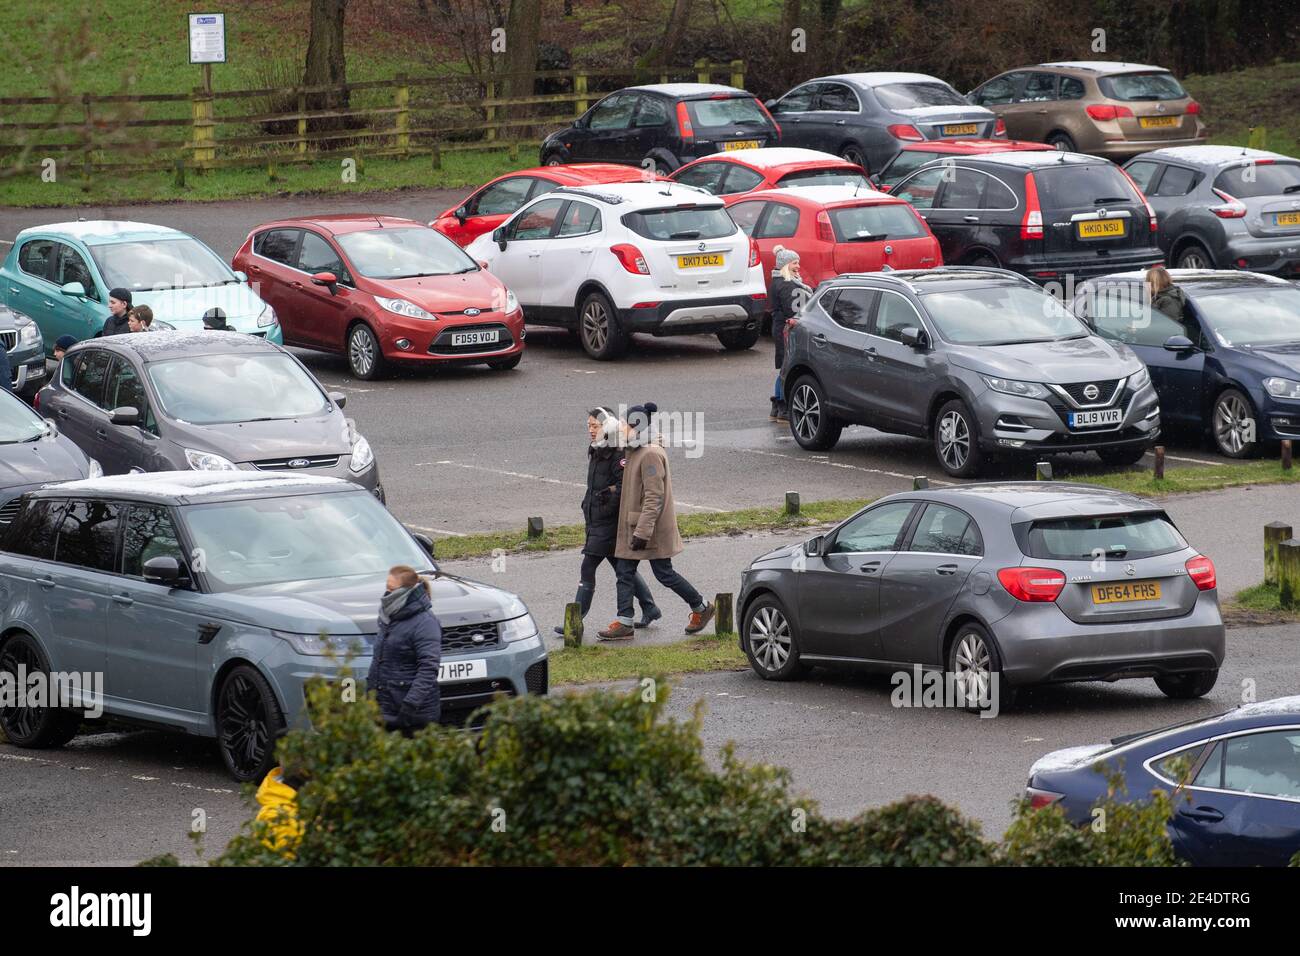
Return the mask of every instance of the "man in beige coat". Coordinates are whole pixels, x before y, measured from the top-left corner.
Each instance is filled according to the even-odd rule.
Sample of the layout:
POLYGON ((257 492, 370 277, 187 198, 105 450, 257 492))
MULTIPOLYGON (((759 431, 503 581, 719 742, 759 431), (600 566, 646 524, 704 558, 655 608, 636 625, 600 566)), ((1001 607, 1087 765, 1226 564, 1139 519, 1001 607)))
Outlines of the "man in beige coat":
POLYGON ((639 562, 647 559, 656 580, 687 602, 691 612, 685 631, 690 634, 700 632, 714 616, 715 607, 704 600, 697 590, 672 567, 672 558, 684 549, 677 525, 667 454, 651 436, 650 422, 658 407, 652 402, 630 408, 627 421, 621 426, 627 453, 619 511, 616 546, 618 618, 598 634, 601 640, 629 640, 634 636, 633 615, 634 584, 639 562))

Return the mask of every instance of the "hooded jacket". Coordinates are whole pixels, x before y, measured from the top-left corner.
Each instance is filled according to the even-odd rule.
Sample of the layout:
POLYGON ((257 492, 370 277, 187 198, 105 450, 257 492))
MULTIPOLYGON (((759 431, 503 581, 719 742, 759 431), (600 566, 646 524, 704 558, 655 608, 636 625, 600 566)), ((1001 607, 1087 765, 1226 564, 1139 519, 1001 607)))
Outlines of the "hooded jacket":
POLYGON ((584 554, 602 557, 613 555, 616 545, 619 508, 627 450, 616 446, 602 445, 590 445, 588 451, 587 489, 582 502, 586 533, 583 549, 584 554))
POLYGON ((440 715, 440 691, 438 681, 441 652, 441 627, 432 610, 429 594, 422 584, 413 589, 407 600, 385 624, 381 617, 367 680, 367 687, 376 692, 384 722, 416 726, 437 721, 440 715))
POLYGON ((1186 296, 1182 288, 1175 285, 1161 290, 1152 297, 1152 307, 1163 314, 1180 323, 1186 323, 1186 296))
POLYGON ((770 284, 770 293, 773 304, 772 313, 772 333, 775 343, 775 368, 780 369, 783 364, 785 351, 786 321, 796 316, 811 293, 809 287, 800 281, 785 278, 778 272, 774 272, 770 284))

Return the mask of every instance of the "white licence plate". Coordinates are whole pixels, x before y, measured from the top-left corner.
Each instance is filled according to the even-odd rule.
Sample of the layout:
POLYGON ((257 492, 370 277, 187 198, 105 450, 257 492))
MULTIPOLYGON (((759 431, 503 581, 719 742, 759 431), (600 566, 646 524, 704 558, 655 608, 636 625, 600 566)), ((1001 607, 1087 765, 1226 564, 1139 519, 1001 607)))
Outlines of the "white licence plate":
POLYGON ((494 344, 500 341, 500 330, 487 330, 485 331, 477 331, 453 333, 451 343, 453 347, 458 346, 494 344))
POLYGON ((1121 424, 1123 416, 1122 409, 1116 408, 1099 410, 1075 412, 1069 413, 1068 421, 1071 428, 1078 428, 1121 424))
POLYGON ((472 659, 464 660, 445 661, 440 664, 439 677, 439 683, 448 683, 487 678, 487 661, 483 659, 472 659))

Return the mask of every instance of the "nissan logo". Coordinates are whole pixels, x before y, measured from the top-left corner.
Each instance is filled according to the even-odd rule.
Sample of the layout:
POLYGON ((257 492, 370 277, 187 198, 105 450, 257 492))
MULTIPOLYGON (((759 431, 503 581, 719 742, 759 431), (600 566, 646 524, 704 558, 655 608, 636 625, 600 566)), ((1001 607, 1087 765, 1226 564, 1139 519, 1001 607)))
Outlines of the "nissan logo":
POLYGON ((1083 390, 1083 394, 1086 399, 1090 401, 1094 401, 1100 396, 1100 391, 1096 384, 1087 384, 1083 390))
POLYGON ((476 316, 480 314, 481 310, 477 308, 468 308, 463 311, 466 316, 476 316))
POLYGON ((310 459, 303 458, 288 459, 287 466, 292 469, 297 469, 310 467, 311 463, 310 459))

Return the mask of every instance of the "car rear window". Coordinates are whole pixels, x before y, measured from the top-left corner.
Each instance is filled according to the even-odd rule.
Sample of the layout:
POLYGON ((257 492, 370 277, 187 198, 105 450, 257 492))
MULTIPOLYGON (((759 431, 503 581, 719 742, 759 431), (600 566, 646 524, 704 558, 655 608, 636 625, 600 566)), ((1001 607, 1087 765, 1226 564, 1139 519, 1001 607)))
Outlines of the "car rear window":
POLYGON ((1257 163, 1225 170, 1219 174, 1214 183, 1215 187, 1239 199, 1300 193, 1300 163, 1257 163))
POLYGON ((1074 517, 1037 521, 1029 525, 1021 546, 1028 557, 1039 560, 1091 560, 1106 558, 1131 560, 1164 554, 1187 548, 1187 543, 1165 515, 1156 512, 1086 517, 1074 517))
POLYGON ((1037 168, 1032 172, 1041 207, 1045 210, 1070 210, 1119 203, 1136 203, 1140 201, 1134 189, 1119 169, 1110 163, 1068 164, 1057 167, 1037 168))
POLYGON ((846 168, 842 169, 827 168, 829 169, 813 169, 793 172, 781 177, 777 184, 782 187, 824 185, 841 185, 870 187, 869 179, 859 170, 846 168))
POLYGON ((887 84, 875 87, 874 92, 881 105, 888 109, 894 110, 933 106, 971 106, 970 102, 953 88, 944 83, 935 81, 887 84))
POLYGON ((732 235, 739 229, 722 206, 701 207, 697 206, 684 206, 659 209, 647 209, 626 214, 622 218, 622 223, 638 235, 648 239, 665 241, 674 240, 714 239, 732 235))
POLYGON ((1166 72, 1122 74, 1098 78, 1098 85, 1108 98, 1129 101, 1160 100, 1170 100, 1184 98, 1188 95, 1174 76, 1166 72))
POLYGON ((925 231, 917 217, 905 204, 883 204, 830 209, 830 216, 838 242, 875 241, 890 239, 918 238, 925 235, 925 231))
POLYGON ((722 97, 687 101, 693 123, 697 127, 712 127, 738 125, 768 126, 770 122, 757 100, 752 97, 722 97))

